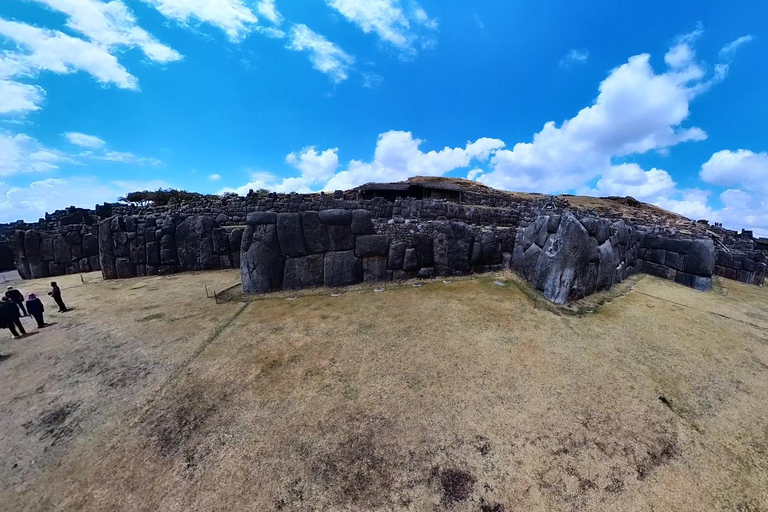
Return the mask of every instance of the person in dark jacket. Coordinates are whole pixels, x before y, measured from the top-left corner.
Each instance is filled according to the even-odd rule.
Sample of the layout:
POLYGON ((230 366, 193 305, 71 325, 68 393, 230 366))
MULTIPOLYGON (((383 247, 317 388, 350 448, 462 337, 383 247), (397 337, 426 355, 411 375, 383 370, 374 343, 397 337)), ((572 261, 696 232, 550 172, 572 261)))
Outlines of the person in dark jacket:
POLYGON ((5 296, 9 298, 13 303, 15 303, 20 310, 22 316, 26 317, 28 314, 24 307, 24 298, 23 294, 12 286, 8 286, 5 296))
POLYGON ((27 334, 20 320, 20 314, 17 305, 7 297, 3 297, 0 303, 0 325, 10 330, 14 338, 19 338, 19 331, 22 336, 27 334))
POLYGON ((61 291, 56 282, 51 283, 52 290, 47 294, 52 297, 58 306, 60 313, 67 312, 68 310, 65 304, 62 299, 61 291))
POLYGON ((38 328, 42 328, 46 326, 44 319, 44 312, 45 308, 41 300, 34 294, 30 294, 26 303, 26 307, 29 314, 36 320, 38 328))

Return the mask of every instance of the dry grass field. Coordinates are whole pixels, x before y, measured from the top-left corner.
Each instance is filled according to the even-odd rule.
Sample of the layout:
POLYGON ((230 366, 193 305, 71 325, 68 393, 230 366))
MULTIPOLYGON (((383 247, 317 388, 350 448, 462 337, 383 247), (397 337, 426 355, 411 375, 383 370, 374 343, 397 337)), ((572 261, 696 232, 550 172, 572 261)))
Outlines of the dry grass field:
MULTIPOLYGON (((221 290, 239 281, 234 271, 104 282, 96 275, 60 277, 72 313, 48 315, 53 326, 22 340, 12 341, 6 330, 0 350, 12 356, 0 363, 0 509, 11 511, 99 510, 110 511, 360 511, 711 510, 768 511, 768 290, 725 281, 707 295, 647 276, 634 279, 612 293, 565 310, 549 306, 509 274, 391 287, 379 293, 363 286, 332 298, 330 290, 244 302, 233 300, 219 305, 205 296, 204 285, 221 290)), ((24 282, 23 292, 46 291, 45 282, 24 282)))

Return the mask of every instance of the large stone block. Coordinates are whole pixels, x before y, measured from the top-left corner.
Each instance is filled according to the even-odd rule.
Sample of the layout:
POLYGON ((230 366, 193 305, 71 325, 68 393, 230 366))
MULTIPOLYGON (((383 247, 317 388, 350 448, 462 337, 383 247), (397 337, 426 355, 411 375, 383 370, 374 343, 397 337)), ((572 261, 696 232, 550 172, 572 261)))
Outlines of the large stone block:
POLYGON ((175 238, 173 235, 163 235, 160 240, 160 257, 162 266, 174 266, 178 264, 178 253, 175 238))
POLYGON ((115 264, 118 279, 125 279, 129 278, 136 277, 136 269, 135 267, 129 258, 119 257, 121 258, 116 258, 115 264))
POLYGON ((324 267, 324 277, 325 285, 329 287, 346 286, 362 282, 363 278, 363 269, 361 260, 355 256, 354 251, 349 251, 329 252, 325 254, 324 267))
POLYGON ((686 252, 683 268, 684 272, 704 277, 710 277, 714 274, 715 262, 715 249, 712 239, 700 240, 691 241, 686 252))
POLYGON ((229 255, 232 251, 230 245, 230 236, 226 229, 222 228, 214 228, 211 235, 213 244, 213 252, 217 255, 229 255))
POLYGON ((85 257, 98 256, 99 250, 98 238, 90 233, 83 236, 82 243, 83 252, 85 257))
POLYGON ((584 226, 571 213, 566 213, 563 217, 557 233, 551 235, 536 264, 534 286, 543 292, 546 298, 555 303, 562 304, 570 300, 587 296, 595 291, 597 284, 597 267, 599 260, 599 251, 596 240, 590 237, 584 226))
POLYGON ((304 238, 301 217, 298 213, 281 213, 277 215, 277 222, 278 236, 282 254, 288 257, 297 257, 307 254, 304 238))
MULTIPOLYGON (((331 250, 328 228, 320 221, 320 217, 318 212, 302 212, 301 217, 305 246, 308 253, 312 254, 323 253, 331 250)), ((351 237, 351 233, 346 236, 351 237)))
POLYGON ((389 237, 386 235, 363 235, 356 238, 355 247, 355 255, 360 258, 365 258, 375 256, 383 256, 388 255, 389 249, 389 237))
POLYGON ((351 250, 355 248, 355 236, 352 234, 349 226, 341 225, 327 225, 326 228, 328 230, 330 250, 336 252, 351 250))
POLYGON ((284 272, 285 260, 281 253, 276 224, 249 224, 243 234, 241 258, 241 276, 244 293, 264 293, 281 289, 284 272))
POLYGON ((403 261, 402 269, 407 272, 413 272, 418 271, 421 267, 418 257, 417 249, 413 248, 409 248, 405 250, 403 261))
POLYGON ((229 232, 229 243, 230 249, 232 254, 239 254, 241 250, 242 241, 244 229, 240 228, 235 228, 229 232))
POLYGON ((112 219, 107 219, 100 222, 98 233, 99 257, 99 261, 102 272, 103 278, 107 280, 117 279, 117 275, 115 263, 114 249, 114 245, 111 228, 112 224, 112 219))
POLYGON ((319 217, 322 223, 327 225, 344 226, 351 226, 352 220, 352 212, 341 209, 331 209, 319 212, 319 217))
POLYGON ((466 274, 470 272, 470 259, 474 235, 470 226, 460 222, 440 222, 435 225, 434 251, 435 269, 438 275, 449 276, 466 274))
POLYGON ((324 284, 324 254, 315 254, 312 255, 294 258, 288 258, 285 263, 285 268, 283 282, 283 288, 287 290, 296 290, 300 289, 322 287, 324 284))
POLYGON ((356 210, 352 212, 352 217, 351 230, 354 235, 368 235, 376 233, 372 220, 372 215, 370 211, 364 210, 356 210))
POLYGON ((391 270, 402 270, 403 266, 403 262, 407 245, 403 242, 397 242, 390 245, 388 257, 388 268, 391 270))
POLYGON ((610 240, 606 240, 603 244, 599 246, 599 260, 597 280, 596 286, 598 290, 608 289, 615 284, 615 276, 616 264, 614 250, 610 240))
POLYGON ((160 250, 160 246, 159 242, 147 242, 145 248, 146 246, 146 256, 145 261, 147 265, 154 266, 156 267, 161 265, 160 250))
MULTIPOLYGON (((501 241, 496 232, 490 230, 486 230, 481 233, 479 241, 481 248, 481 258, 480 263, 487 265, 494 265, 502 263, 501 248, 501 241)), ((551 216, 549 225, 551 228, 553 218, 557 218, 557 224, 559 227, 560 220, 559 216, 551 216)))
POLYGON ((246 224, 255 226, 260 225, 276 224, 277 220, 277 216, 276 213, 270 212, 253 212, 246 215, 246 224))
POLYGON ((387 267, 387 257, 381 256, 363 258, 363 264, 364 282, 380 282, 391 281, 393 273, 387 267))

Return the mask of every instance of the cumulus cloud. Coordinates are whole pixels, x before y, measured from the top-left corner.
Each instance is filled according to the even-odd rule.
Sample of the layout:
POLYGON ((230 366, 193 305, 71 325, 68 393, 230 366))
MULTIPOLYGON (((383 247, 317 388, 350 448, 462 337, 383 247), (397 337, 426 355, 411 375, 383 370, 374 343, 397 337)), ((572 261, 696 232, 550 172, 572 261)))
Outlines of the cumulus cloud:
POLYGON ((693 33, 679 39, 666 56, 667 70, 657 74, 650 64, 650 55, 642 54, 629 58, 627 62, 611 71, 599 87, 599 93, 593 104, 559 126, 553 121, 546 123, 541 131, 535 134, 532 142, 518 143, 512 149, 497 151, 491 160, 491 171, 478 179, 491 186, 515 190, 546 192, 558 192, 577 188, 601 175, 610 173, 613 160, 631 155, 664 150, 683 142, 705 140, 706 133, 698 127, 685 127, 691 101, 724 75, 724 70, 715 70, 713 76, 708 78, 704 66, 696 61, 692 43, 698 35, 693 33))
POLYGON ((724 150, 714 153, 710 159, 703 164, 699 178, 708 183, 721 186, 738 187, 757 192, 768 194, 768 152, 756 153, 749 150, 740 149, 736 151, 724 150))
POLYGON ((120 64, 115 56, 109 53, 105 48, 84 40, 67 35, 62 32, 37 28, 26 24, 0 19, 0 36, 4 36, 18 45, 23 51, 7 53, 3 56, 2 68, 5 75, 15 75, 30 76, 40 71, 51 71, 57 73, 72 73, 78 71, 85 71, 104 84, 114 84, 123 89, 138 89, 137 79, 120 64))
POLYGON ((383 41, 397 48, 407 54, 414 55, 416 51, 415 44, 421 40, 423 44, 430 44, 430 37, 422 37, 414 26, 422 27, 428 31, 437 30, 438 25, 437 21, 429 17, 425 10, 417 3, 411 1, 409 9, 404 9, 399 0, 326 0, 327 4, 338 12, 348 20, 361 28, 365 34, 374 33, 383 41))
POLYGON ((137 25, 135 17, 128 7, 121 0, 114 0, 106 2, 95 0, 34 0, 68 16, 67 26, 87 37, 90 41, 107 50, 117 47, 140 48, 149 59, 156 62, 165 63, 179 60, 183 57, 172 48, 157 41, 153 36, 137 25))
POLYGON ((159 188, 168 188, 170 184, 159 180, 145 181, 102 181, 94 177, 70 177, 66 178, 51 178, 35 181, 26 186, 16 187, 0 182, 0 220, 7 222, 17 220, 33 221, 43 217, 45 213, 73 206, 90 208, 105 201, 114 201, 129 192, 137 190, 155 190, 159 188))
POLYGON ((239 41, 252 30, 258 19, 251 9, 241 0, 142 0, 146 3, 156 8, 161 14, 182 24, 187 25, 195 21, 212 25, 224 31, 230 39, 235 42, 239 41))
POLYGON ((103 147, 106 142, 98 137, 77 132, 66 132, 64 135, 68 141, 72 144, 82 147, 95 149, 103 147))
POLYGON ((213 174, 209 175, 209 180, 214 181, 219 181, 221 180, 221 176, 218 174, 213 174))
POLYGON ((355 61, 354 57, 348 54, 337 45, 329 41, 324 37, 316 33, 305 25, 299 24, 292 27, 289 36, 289 41, 287 48, 291 50, 307 52, 314 68, 319 71, 329 76, 334 83, 339 83, 347 79, 349 70, 355 61))

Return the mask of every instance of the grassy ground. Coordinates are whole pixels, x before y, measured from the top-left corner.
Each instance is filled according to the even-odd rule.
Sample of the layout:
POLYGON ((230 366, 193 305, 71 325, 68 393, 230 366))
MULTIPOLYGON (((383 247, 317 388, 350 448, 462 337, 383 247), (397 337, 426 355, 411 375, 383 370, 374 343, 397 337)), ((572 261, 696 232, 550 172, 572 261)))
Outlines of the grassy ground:
MULTIPOLYGON (((492 512, 519 510, 768 510, 768 290, 726 281, 706 295, 650 277, 635 279, 617 291, 565 310, 548 306, 510 274, 391 288, 378 294, 366 286, 331 298, 329 291, 246 302, 234 300, 218 305, 205 296, 204 285, 221 290, 237 282, 237 272, 217 272, 103 283, 95 276, 60 278, 74 312, 50 317, 56 325, 24 340, 2 342, 0 350, 13 356, 0 364, 1 507, 5 510, 246 510, 267 511, 446 510, 492 512)), ((41 284, 29 281, 23 291, 45 291, 41 284)))

